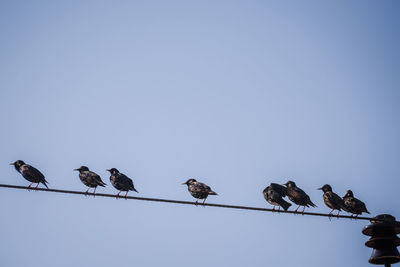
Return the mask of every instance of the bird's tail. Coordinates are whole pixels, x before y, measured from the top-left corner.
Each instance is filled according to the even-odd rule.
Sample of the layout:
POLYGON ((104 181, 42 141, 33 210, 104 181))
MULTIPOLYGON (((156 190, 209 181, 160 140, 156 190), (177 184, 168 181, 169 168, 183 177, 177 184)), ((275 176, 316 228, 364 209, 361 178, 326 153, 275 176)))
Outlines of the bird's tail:
POLYGON ((308 200, 308 203, 306 203, 313 207, 317 207, 317 205, 316 205, 310 200, 308 200))
POLYGON ((108 184, 105 184, 102 180, 101 183, 99 185, 103 187, 104 187, 108 184))
POLYGON ((218 195, 216 192, 212 191, 211 192, 210 190, 209 195, 218 195))
POLYGON ((47 183, 49 183, 45 180, 46 181, 42 182, 47 189, 48 189, 47 183))
POLYGON ((281 199, 278 204, 286 211, 288 210, 288 208, 292 205, 283 199, 281 199))
POLYGON ((138 193, 140 193, 133 187, 132 191, 134 191, 138 193))

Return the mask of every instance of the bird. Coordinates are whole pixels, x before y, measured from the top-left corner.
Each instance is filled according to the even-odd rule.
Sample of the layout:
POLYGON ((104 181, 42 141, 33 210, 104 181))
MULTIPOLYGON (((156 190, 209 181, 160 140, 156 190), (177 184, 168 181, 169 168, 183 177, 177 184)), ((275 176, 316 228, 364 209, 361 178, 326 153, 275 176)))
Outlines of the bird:
POLYGON ((269 187, 268 185, 263 191, 263 195, 266 201, 272 205, 273 205, 273 210, 275 210, 275 206, 276 206, 280 207, 278 209, 279 211, 281 206, 286 212, 291 205, 291 204, 283 199, 283 197, 287 194, 284 194, 286 190, 287 189, 283 186, 279 185, 280 184, 271 183, 269 187))
POLYGON ((189 193, 195 198, 196 198, 196 206, 197 204, 199 199, 204 199, 202 204, 204 204, 206 200, 209 195, 218 195, 217 193, 212 190, 211 189, 209 186, 203 183, 199 182, 192 178, 191 178, 186 181, 187 182, 182 183, 182 185, 187 185, 189 193))
POLYGON ((271 189, 275 191, 281 195, 283 197, 287 196, 288 192, 287 188, 285 186, 275 183, 270 183, 270 185, 271 189))
POLYGON ((322 190, 324 192, 323 197, 324 202, 328 207, 332 209, 329 215, 332 215, 332 213, 334 210, 338 210, 337 217, 342 209, 346 211, 347 210, 344 204, 344 202, 342 198, 338 195, 332 191, 332 187, 328 184, 326 184, 320 188, 318 188, 318 190, 322 190))
POLYGON ((355 214, 356 214, 355 218, 356 217, 364 212, 370 214, 370 213, 367 209, 365 203, 358 199, 354 197, 353 193, 351 190, 347 190, 346 193, 343 198, 344 202, 344 204, 346 207, 348 212, 352 213, 351 217, 352 216, 355 214))
POLYGON ((84 185, 88 186, 86 193, 88 193, 90 188, 94 188, 94 190, 93 194, 95 194, 98 185, 99 186, 105 187, 106 184, 102 181, 100 176, 94 172, 89 170, 89 168, 85 166, 81 166, 80 168, 76 169, 73 170, 75 171, 79 171, 79 177, 81 181, 84 185))
POLYGON ((302 207, 303 205, 303 209, 302 213, 304 213, 305 207, 317 207, 311 200, 310 198, 303 190, 296 186, 295 182, 291 181, 289 181, 284 184, 287 188, 287 195, 290 200, 298 206, 295 212, 297 212, 301 205, 302 207))
POLYGON ((37 183, 35 189, 38 188, 38 187, 40 183, 44 184, 45 187, 48 188, 47 183, 48 183, 45 178, 44 176, 39 170, 32 166, 27 164, 23 161, 22 160, 18 160, 13 163, 10 163, 10 165, 14 165, 15 169, 27 180, 32 183, 27 187, 31 189, 32 184, 37 183))
POLYGON ((116 195, 117 199, 122 191, 126 191, 125 198, 126 198, 129 191, 134 191, 138 193, 134 186, 132 179, 129 178, 125 175, 121 173, 115 168, 107 169, 110 173, 111 174, 110 179, 111 184, 118 190, 119 190, 118 194, 116 195))

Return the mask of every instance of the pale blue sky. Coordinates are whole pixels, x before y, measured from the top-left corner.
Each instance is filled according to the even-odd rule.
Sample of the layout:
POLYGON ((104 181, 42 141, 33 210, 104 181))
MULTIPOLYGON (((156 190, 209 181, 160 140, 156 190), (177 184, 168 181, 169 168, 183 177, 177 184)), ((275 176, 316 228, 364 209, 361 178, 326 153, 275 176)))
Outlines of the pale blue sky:
MULTIPOLYGON (((329 212, 316 188, 328 182, 340 196, 349 188, 365 202, 372 215, 390 213, 399 219, 400 135, 399 117, 400 5, 397 1, 72 1, 0 1, 0 117, 2 125, 0 163, 1 183, 29 185, 8 163, 21 159, 41 170, 45 175, 51 188, 86 190, 73 169, 85 164, 109 183, 107 168, 115 167, 132 178, 140 196, 192 200, 182 182, 193 177, 210 185, 220 195, 209 197, 209 202, 269 207, 260 193, 271 182, 284 183, 290 178, 306 191, 319 207, 312 211, 329 212)), ((360 233, 366 221, 332 220, 322 218, 174 205, 0 189, 1 217, 0 266, 7 266, 192 266, 366 266, 371 250, 363 245, 367 238, 360 233)), ((117 193, 110 185, 98 192, 117 193)))

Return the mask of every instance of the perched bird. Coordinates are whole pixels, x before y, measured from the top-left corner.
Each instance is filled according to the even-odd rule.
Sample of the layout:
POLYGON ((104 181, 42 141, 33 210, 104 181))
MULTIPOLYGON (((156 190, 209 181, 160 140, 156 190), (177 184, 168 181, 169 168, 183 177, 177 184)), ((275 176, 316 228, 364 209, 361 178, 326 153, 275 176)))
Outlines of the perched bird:
POLYGON ((210 195, 218 195, 217 193, 212 190, 211 189, 210 187, 203 183, 199 182, 198 182, 194 179, 189 179, 184 183, 181 184, 183 185, 187 184, 189 193, 195 198, 196 198, 196 204, 197 204, 199 199, 204 199, 203 201, 203 205, 204 204, 209 194, 210 195))
POLYGON ((113 169, 106 169, 111 173, 110 180, 111 184, 118 190, 119 190, 119 193, 117 195, 118 198, 121 192, 122 191, 126 191, 125 197, 126 197, 129 191, 134 191, 138 193, 138 192, 134 187, 133 181, 125 175, 119 172, 116 168, 111 168, 113 169))
POLYGON ((297 212, 301 205, 302 207, 303 205, 303 209, 302 213, 304 213, 305 207, 316 207, 316 206, 310 199, 310 198, 303 190, 296 186, 295 182, 291 181, 288 181, 288 182, 284 184, 287 188, 287 195, 291 201, 297 205, 299 205, 295 211, 297 212))
POLYGON ((46 183, 48 183, 45 179, 44 175, 38 170, 34 167, 27 164, 23 161, 22 160, 18 160, 13 163, 10 163, 10 165, 14 165, 15 169, 27 180, 32 183, 27 187, 30 188, 32 184, 37 183, 35 189, 38 188, 40 182, 41 183, 45 185, 47 189, 48 187, 46 183))
POLYGON ((348 212, 352 213, 351 217, 352 216, 356 213, 356 217, 364 212, 365 212, 369 214, 371 213, 367 210, 365 203, 354 197, 353 193, 351 190, 347 190, 345 196, 343 197, 344 203, 345 206, 348 212))
POLYGON ((94 190, 93 194, 95 194, 97 186, 100 186, 105 187, 106 184, 101 180, 100 176, 92 171, 89 170, 89 168, 85 166, 81 166, 80 168, 76 169, 73 170, 75 171, 79 171, 79 177, 81 181, 84 185, 89 186, 86 192, 87 194, 90 188, 94 188, 94 190))
POLYGON ((281 195, 283 197, 287 196, 288 192, 287 188, 285 186, 275 183, 270 183, 270 185, 271 189, 275 191, 281 195))
POLYGON ((267 202, 273 205, 273 210, 275 210, 275 206, 276 206, 280 207, 278 209, 279 211, 281 206, 285 211, 292 205, 283 199, 285 195, 286 188, 278 184, 271 183, 269 187, 268 185, 263 191, 263 195, 267 202))
POLYGON ((324 202, 328 207, 332 209, 329 215, 332 215, 332 213, 334 210, 338 210, 337 216, 338 215, 342 209, 346 211, 347 210, 344 204, 344 202, 342 198, 332 191, 332 189, 330 185, 326 184, 323 187, 319 188, 318 189, 318 190, 322 190, 324 192, 323 196, 324 202))

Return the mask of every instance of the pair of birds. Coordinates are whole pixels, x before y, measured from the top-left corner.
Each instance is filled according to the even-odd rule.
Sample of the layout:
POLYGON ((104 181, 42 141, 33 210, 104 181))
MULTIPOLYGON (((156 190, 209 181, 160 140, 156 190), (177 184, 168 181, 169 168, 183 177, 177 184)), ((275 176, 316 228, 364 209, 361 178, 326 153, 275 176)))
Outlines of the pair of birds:
MULTIPOLYGON (((107 169, 111 174, 110 179, 111 184, 119 191, 116 197, 119 197, 122 191, 126 192, 124 197, 126 197, 129 191, 134 191, 138 193, 134 186, 132 179, 121 173, 115 168, 107 169)), ((81 166, 80 168, 73 170, 75 171, 79 171, 79 177, 81 181, 84 185, 88 186, 86 193, 88 193, 90 188, 94 188, 93 194, 95 194, 97 186, 105 187, 106 185, 101 179, 99 175, 94 172, 89 170, 89 168, 85 166, 81 166)))
MULTIPOLYGON (((14 165, 15 169, 27 180, 32 183, 27 187, 30 188, 33 184, 37 183, 35 190, 41 182, 48 189, 47 181, 42 173, 37 169, 21 160, 18 160, 13 163, 10 163, 10 165, 14 165)), ((122 191, 126 191, 125 198, 129 191, 133 191, 138 192, 135 188, 133 182, 130 178, 123 174, 119 172, 116 168, 106 170, 111 173, 110 180, 111 184, 120 192, 116 195, 119 196, 122 191)), ((90 188, 94 188, 94 194, 98 185, 103 187, 106 185, 101 179, 99 175, 94 172, 89 170, 89 168, 85 166, 84 165, 74 171, 79 171, 79 177, 83 184, 88 186, 87 194, 90 188)))
MULTIPOLYGON (((292 205, 283 199, 286 195, 294 203, 298 205, 298 206, 295 212, 297 212, 301 205, 303 209, 302 213, 304 213, 305 207, 316 207, 316 205, 311 201, 309 196, 292 181, 289 181, 283 185, 272 183, 264 189, 263 194, 265 199, 274 206, 273 209, 277 206, 286 210, 292 205)), ((352 191, 348 190, 343 198, 342 198, 332 191, 332 187, 327 184, 317 190, 324 190, 323 199, 325 204, 331 209, 330 216, 334 210, 338 210, 337 216, 343 210, 352 214, 351 216, 356 215, 356 217, 364 212, 369 213, 364 203, 360 199, 355 198, 352 191)))
POLYGON ((292 181, 288 181, 288 182, 282 185, 274 183, 272 183, 263 190, 263 195, 267 202, 273 205, 273 210, 277 205, 279 211, 281 206, 286 212, 292 204, 283 199, 286 195, 294 204, 299 205, 295 211, 296 213, 301 206, 303 206, 303 214, 306 207, 317 207, 311 200, 309 196, 292 181))
POLYGON ((366 207, 365 203, 360 200, 356 198, 351 190, 347 190, 345 194, 342 198, 338 195, 332 191, 332 187, 328 184, 326 184, 317 190, 324 191, 323 198, 324 202, 328 207, 332 209, 330 213, 331 215, 334 210, 338 210, 337 216, 343 210, 352 214, 351 216, 356 215, 356 217, 364 212, 370 214, 366 207))

